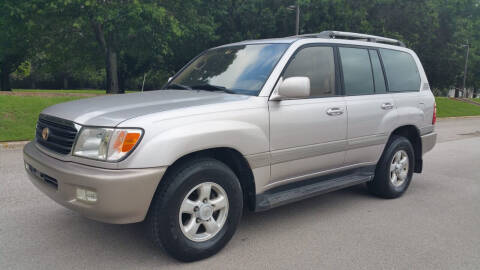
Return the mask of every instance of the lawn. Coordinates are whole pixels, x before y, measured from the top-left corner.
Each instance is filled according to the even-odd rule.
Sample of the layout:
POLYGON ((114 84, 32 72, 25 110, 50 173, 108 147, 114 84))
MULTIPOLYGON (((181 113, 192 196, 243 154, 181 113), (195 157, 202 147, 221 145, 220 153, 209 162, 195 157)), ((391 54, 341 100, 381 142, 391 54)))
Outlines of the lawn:
POLYGON ((475 105, 451 99, 444 97, 436 97, 437 111, 437 115, 439 118, 444 117, 473 116, 480 115, 480 106, 475 105))
POLYGON ((0 141, 7 141, 30 140, 34 138, 35 128, 39 113, 46 107, 59 103, 78 99, 83 97, 74 97, 70 96, 54 97, 30 96, 12 96, 0 95, 0 141))
MULTIPOLYGON (((89 94, 100 95, 105 94, 105 90, 52 90, 30 89, 14 89, 13 92, 22 93, 22 95, 0 95, 0 141, 9 141, 30 140, 34 138, 35 126, 40 112, 47 107, 55 104, 87 97, 82 95, 75 96, 75 94, 89 94), (28 95, 29 91, 31 93, 59 93, 58 97, 54 95, 42 96, 28 95), (72 94, 67 96, 60 94, 72 94)), ((136 91, 126 91, 128 94, 136 91)))
MULTIPOLYGON (((9 141, 30 140, 34 138, 35 125, 39 114, 44 108, 59 103, 84 98, 79 96, 22 96, 0 95, 0 141, 9 141)), ((470 104, 442 97, 436 97, 437 109, 437 117, 469 116, 480 115, 480 106, 470 104)), ((50 92, 59 91, 65 93, 88 93, 103 94, 104 90, 46 90, 50 92)), ((45 90, 14 90, 21 92, 45 92, 45 90)))

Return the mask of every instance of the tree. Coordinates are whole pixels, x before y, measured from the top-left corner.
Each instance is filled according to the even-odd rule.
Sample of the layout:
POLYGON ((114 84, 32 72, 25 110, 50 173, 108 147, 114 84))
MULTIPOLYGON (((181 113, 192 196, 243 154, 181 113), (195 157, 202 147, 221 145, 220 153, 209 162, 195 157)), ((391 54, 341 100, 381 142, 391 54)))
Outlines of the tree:
MULTIPOLYGON (((74 28, 85 36, 91 36, 96 42, 97 46, 102 51, 106 73, 106 85, 107 93, 122 93, 125 89, 124 82, 130 78, 144 73, 153 68, 168 65, 165 60, 169 56, 174 55, 172 45, 179 44, 187 44, 177 42, 189 40, 192 36, 198 37, 206 33, 204 45, 210 41, 210 36, 214 31, 207 25, 212 22, 206 17, 201 16, 195 11, 200 1, 164 1, 160 3, 156 1, 118 0, 57 0, 57 4, 47 6, 47 14, 62 14, 55 17, 56 25, 62 28, 74 28), (185 13, 192 16, 184 17, 185 13)), ((177 51, 184 49, 190 46, 178 46, 177 51)), ((91 56, 96 52, 92 51, 91 56)))
POLYGON ((29 1, 23 0, 2 0, 0 3, 0 91, 11 91, 10 78, 10 74, 15 71, 20 64, 24 62, 33 51, 32 49, 35 35, 35 23, 32 19, 28 17, 25 11, 30 7, 29 1))
POLYGON ((432 87, 443 88, 461 85, 465 51, 461 45, 470 42, 470 56, 467 86, 480 87, 480 6, 479 0, 265 0, 190 0, 186 1, 166 0, 2 0, 0 4, 0 66, 2 89, 9 89, 9 74, 17 69, 18 65, 28 59, 32 66, 31 78, 40 73, 53 74, 47 78, 63 78, 67 85, 69 79, 83 80, 104 74, 107 93, 121 93, 126 88, 136 87, 136 82, 146 74, 148 79, 157 83, 150 88, 157 88, 160 82, 177 71, 194 56, 210 47, 241 40, 290 36, 294 34, 295 14, 286 8, 297 2, 301 6, 300 33, 313 33, 328 30, 337 30, 367 33, 400 39, 417 52, 423 64, 432 87))

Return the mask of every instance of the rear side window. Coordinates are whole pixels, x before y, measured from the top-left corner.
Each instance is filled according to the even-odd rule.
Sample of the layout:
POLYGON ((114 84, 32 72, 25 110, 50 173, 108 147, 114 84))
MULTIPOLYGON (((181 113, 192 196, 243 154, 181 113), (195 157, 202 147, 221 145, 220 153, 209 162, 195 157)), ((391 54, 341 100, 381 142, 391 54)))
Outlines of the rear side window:
POLYGON ((372 73, 372 66, 371 66, 369 53, 367 49, 353 48, 339 48, 342 68, 343 72, 344 86, 346 95, 365 95, 374 94, 374 85, 372 73))
POLYGON ((378 54, 376 50, 369 50, 371 62, 372 64, 372 68, 374 80, 375 89, 375 93, 386 93, 386 89, 384 76, 378 54))
POLYGON ((415 62, 413 58, 410 54, 405 52, 387 49, 380 49, 382 60, 384 65, 388 83, 389 87, 389 91, 395 92, 410 91, 419 91, 420 87, 420 77, 418 69, 415 62))
POLYGON ((310 96, 315 97, 330 96, 335 94, 335 69, 333 47, 317 46, 315 47, 306 47, 297 52, 292 60, 287 67, 284 73, 284 78, 300 76, 304 76, 310 79, 311 92, 310 96))

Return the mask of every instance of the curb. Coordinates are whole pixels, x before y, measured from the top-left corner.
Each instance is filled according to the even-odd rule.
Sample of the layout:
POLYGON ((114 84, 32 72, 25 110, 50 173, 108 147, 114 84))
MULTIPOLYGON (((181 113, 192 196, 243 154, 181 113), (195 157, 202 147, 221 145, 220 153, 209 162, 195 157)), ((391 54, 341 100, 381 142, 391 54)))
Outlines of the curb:
POLYGON ((22 149, 26 144, 30 142, 31 141, 13 141, 9 142, 0 142, 0 150, 7 149, 22 149))
POLYGON ((476 115, 478 116, 465 116, 449 117, 437 117, 437 121, 445 120, 450 119, 465 119, 476 118, 480 118, 480 116, 476 115))

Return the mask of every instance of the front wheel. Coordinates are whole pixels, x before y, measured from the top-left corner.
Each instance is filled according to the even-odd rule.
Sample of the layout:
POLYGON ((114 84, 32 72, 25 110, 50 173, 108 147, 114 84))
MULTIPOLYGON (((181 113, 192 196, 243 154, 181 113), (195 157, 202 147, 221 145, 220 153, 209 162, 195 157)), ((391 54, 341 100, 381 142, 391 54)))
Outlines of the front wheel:
POLYGON ((412 178, 415 161, 414 151, 412 145, 408 139, 404 137, 394 135, 389 141, 381 158, 377 165, 375 175, 373 180, 366 183, 369 191, 378 196, 385 198, 395 198, 400 196, 407 190, 412 178))
POLYGON ((213 255, 225 246, 233 235, 242 215, 243 201, 242 190, 238 179, 231 169, 220 161, 208 158, 190 160, 175 166, 162 181, 156 193, 147 219, 147 223, 152 238, 155 243, 162 245, 167 252, 175 258, 182 261, 193 261, 202 259, 213 255))

